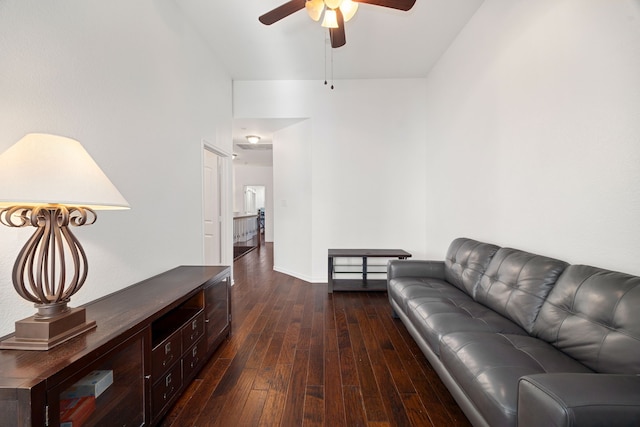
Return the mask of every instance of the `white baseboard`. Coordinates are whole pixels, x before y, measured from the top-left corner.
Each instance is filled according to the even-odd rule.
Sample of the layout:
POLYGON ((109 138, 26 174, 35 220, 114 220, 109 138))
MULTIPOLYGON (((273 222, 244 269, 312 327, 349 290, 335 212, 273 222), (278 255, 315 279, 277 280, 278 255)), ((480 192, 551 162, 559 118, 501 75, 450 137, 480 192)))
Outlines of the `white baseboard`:
POLYGON ((315 278, 297 273, 298 272, 291 271, 284 269, 278 267, 274 265, 273 270, 299 279, 310 283, 327 283, 327 279, 325 278, 315 278))

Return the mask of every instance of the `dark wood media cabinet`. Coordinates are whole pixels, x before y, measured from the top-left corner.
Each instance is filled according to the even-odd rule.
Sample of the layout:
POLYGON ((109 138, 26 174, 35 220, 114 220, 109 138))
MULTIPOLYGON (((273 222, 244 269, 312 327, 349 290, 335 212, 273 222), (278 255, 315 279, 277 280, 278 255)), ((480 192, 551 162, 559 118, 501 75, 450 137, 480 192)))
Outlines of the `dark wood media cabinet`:
POLYGON ((84 305, 88 318, 97 321, 97 328, 49 351, 0 350, 0 427, 59 426, 67 419, 82 420, 82 426, 145 426, 157 424, 221 343, 231 333, 230 268, 225 266, 181 266, 84 305), (102 387, 91 386, 94 396, 87 396, 86 386, 81 383, 90 376, 102 376, 102 387))
POLYGON ((386 274, 387 265, 368 265, 368 258, 390 258, 407 259, 413 255, 401 249, 328 249, 328 293, 333 293, 333 291, 387 291, 386 274), (340 258, 360 258, 361 262, 359 266, 351 265, 341 265, 334 262, 340 258), (360 276, 356 278, 342 279, 335 279, 334 274, 348 274, 360 276), (369 275, 380 275, 385 274, 385 279, 371 279, 369 275))

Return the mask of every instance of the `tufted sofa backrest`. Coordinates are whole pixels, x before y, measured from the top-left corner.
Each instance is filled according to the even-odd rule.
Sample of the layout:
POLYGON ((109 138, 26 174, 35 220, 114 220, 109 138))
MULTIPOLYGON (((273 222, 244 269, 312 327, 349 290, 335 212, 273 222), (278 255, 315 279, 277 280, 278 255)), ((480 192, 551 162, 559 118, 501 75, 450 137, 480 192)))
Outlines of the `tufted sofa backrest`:
POLYGON ((572 265, 565 270, 543 305, 534 326, 534 334, 595 371, 603 373, 613 373, 640 374, 640 277, 582 265, 572 265))
POLYGON ((457 238, 450 244, 445 259, 445 280, 473 297, 480 278, 499 247, 491 244, 479 242, 468 238, 457 238))
POLYGON ((492 259, 481 279, 476 291, 475 299, 502 315, 512 320, 528 332, 531 333, 537 316, 547 296, 568 264, 563 261, 510 248, 500 248, 492 259))

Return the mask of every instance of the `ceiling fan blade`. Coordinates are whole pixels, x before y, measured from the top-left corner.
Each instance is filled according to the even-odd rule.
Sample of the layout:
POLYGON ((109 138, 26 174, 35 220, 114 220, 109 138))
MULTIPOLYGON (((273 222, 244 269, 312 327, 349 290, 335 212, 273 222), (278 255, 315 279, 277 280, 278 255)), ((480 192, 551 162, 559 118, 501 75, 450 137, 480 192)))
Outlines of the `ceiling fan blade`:
POLYGON ((272 10, 266 13, 259 17, 260 22, 266 25, 270 25, 296 12, 305 8, 306 0, 291 0, 272 10))
POLYGON ((416 0, 353 0, 354 2, 370 4, 385 7, 399 10, 406 11, 410 10, 415 4, 416 0))
POLYGON ((338 48, 346 44, 346 35, 345 31, 344 18, 342 13, 339 9, 335 9, 336 13, 338 25, 338 28, 329 28, 332 49, 333 48, 338 48))

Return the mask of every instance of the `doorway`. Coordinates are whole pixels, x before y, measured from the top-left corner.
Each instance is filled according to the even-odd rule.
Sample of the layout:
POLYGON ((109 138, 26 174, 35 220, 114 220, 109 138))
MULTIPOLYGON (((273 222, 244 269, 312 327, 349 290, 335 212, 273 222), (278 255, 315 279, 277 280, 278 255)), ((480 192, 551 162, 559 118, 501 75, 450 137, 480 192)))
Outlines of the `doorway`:
POLYGON ((257 213, 260 209, 264 210, 265 206, 265 186, 257 185, 244 185, 244 212, 250 214, 257 213))
POLYGON ((257 214, 258 232, 258 244, 259 246, 264 239, 265 229, 265 216, 266 194, 266 187, 262 185, 244 185, 244 209, 247 214, 257 214))
POLYGON ((204 261, 205 265, 220 265, 222 262, 222 240, 221 181, 222 159, 215 153, 206 148, 204 149, 203 172, 203 181, 204 225, 204 261))

